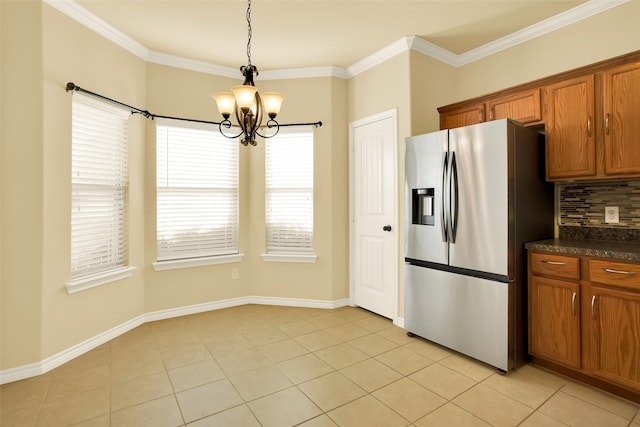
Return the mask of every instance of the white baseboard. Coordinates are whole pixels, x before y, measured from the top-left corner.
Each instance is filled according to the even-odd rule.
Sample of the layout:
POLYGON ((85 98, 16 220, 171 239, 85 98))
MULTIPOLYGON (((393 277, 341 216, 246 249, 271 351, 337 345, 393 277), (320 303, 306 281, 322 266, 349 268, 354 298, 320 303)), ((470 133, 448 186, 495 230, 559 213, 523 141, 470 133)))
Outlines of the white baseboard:
POLYGON ((403 329, 404 329, 404 318, 399 317, 393 320, 393 324, 403 329))
POLYGON ((334 309, 348 305, 348 298, 332 301, 270 297, 254 296, 249 296, 199 304, 151 312, 139 316, 58 353, 42 361, 0 371, 0 385, 40 375, 45 373, 141 325, 148 322, 215 310, 248 304, 256 304, 314 308, 334 309))

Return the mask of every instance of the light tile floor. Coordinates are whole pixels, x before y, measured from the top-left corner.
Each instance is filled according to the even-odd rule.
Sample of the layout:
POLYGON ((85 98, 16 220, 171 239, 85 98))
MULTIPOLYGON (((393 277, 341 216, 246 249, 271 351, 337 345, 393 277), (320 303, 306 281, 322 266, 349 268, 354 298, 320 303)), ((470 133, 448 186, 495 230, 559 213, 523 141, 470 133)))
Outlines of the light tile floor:
POLYGON ((349 307, 331 310, 252 305, 247 305, 145 324, 46 374, 0 387, 0 426, 133 426, 137 427, 212 426, 315 427, 340 426, 374 427, 415 426, 623 426, 640 427, 640 416, 637 405, 529 365, 503 376, 490 367, 419 338, 410 338, 390 321, 361 309, 349 307))

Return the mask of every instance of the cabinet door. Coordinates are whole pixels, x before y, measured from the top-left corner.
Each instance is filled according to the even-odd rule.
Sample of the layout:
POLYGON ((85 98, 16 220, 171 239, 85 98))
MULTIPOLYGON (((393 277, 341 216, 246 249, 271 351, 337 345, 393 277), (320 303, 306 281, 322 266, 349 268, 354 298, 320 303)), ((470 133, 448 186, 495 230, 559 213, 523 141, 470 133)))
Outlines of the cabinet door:
POLYGON ((440 118, 440 129, 449 129, 481 123, 485 120, 485 106, 483 102, 447 112, 441 113, 440 118))
POLYGON ((640 294, 632 292, 618 290, 606 287, 591 286, 591 310, 590 319, 593 374, 607 380, 635 389, 640 389, 640 294))
POLYGON ((640 63, 632 63, 604 72, 603 84, 605 124, 604 134, 605 148, 605 174, 610 175, 640 174, 640 63))
POLYGON ((546 88, 547 110, 546 145, 547 180, 560 180, 569 178, 595 176, 596 172, 596 153, 594 123, 594 75, 589 75, 551 85, 546 88))
POLYGON ((573 368, 580 368, 581 364, 580 329, 580 305, 579 284, 535 276, 531 276, 529 286, 529 353, 573 368))
POLYGON ((493 100, 487 103, 487 109, 489 113, 489 120, 496 120, 506 118, 515 120, 524 124, 536 122, 542 120, 541 98, 540 95, 541 90, 538 88, 530 91, 526 91, 509 96, 493 100))

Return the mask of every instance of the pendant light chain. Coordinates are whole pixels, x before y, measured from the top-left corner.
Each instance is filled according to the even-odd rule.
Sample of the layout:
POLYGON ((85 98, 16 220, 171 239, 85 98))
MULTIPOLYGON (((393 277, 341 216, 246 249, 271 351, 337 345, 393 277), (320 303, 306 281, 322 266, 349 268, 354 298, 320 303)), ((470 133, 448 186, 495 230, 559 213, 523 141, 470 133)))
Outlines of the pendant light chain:
MULTIPOLYGON (((240 70, 245 79, 242 85, 233 86, 230 92, 220 92, 213 95, 224 121, 218 123, 220 133, 227 138, 239 138, 242 145, 257 145, 256 137, 267 138, 273 137, 279 132, 280 124, 276 121, 284 96, 275 92, 267 92, 260 94, 255 86, 253 78, 259 74, 256 66, 251 64, 251 42, 252 36, 251 13, 251 0, 247 0, 248 4, 246 16, 248 30, 247 53, 248 64, 240 66, 240 70), (230 130, 233 125, 229 119, 234 112, 240 131, 234 135, 226 134, 224 129, 230 130), (263 125, 263 115, 268 117, 267 123, 263 125), (260 130, 270 130, 270 134, 260 132, 260 130)), ((317 122, 316 126, 320 126, 322 122, 317 122)))
POLYGON ((247 10, 246 15, 248 26, 248 38, 247 49, 248 65, 251 66, 251 40, 252 36, 251 15, 251 0, 248 0, 248 6, 247 10))

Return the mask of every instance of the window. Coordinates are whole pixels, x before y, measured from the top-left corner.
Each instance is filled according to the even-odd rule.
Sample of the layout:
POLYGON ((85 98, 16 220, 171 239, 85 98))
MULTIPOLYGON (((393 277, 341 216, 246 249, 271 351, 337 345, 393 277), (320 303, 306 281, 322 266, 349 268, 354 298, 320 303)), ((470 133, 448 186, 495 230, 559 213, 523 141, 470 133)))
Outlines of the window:
POLYGON ((66 286, 70 293, 96 286, 131 275, 132 268, 127 267, 127 237, 128 143, 129 111, 91 98, 75 92, 72 99, 72 151, 71 182, 72 186, 71 237, 71 280, 66 286))
POLYGON ((270 261, 283 261, 316 262, 313 253, 313 192, 314 188, 313 175, 313 129, 306 127, 281 128, 279 133, 274 137, 266 140, 265 180, 266 196, 266 252, 264 259, 270 261))
POLYGON ((221 136, 216 126, 212 125, 159 118, 156 126, 157 160, 157 262, 153 265, 158 270, 236 261, 242 259, 238 252, 238 141, 221 136))

